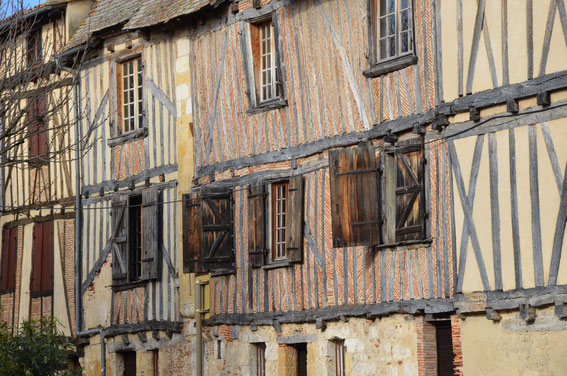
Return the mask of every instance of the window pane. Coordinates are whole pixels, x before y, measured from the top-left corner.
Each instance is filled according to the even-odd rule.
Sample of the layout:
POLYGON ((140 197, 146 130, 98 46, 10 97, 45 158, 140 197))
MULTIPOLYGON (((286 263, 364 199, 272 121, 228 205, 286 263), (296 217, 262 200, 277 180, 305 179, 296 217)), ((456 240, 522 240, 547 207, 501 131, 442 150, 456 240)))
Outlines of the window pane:
POLYGON ((407 0, 401 0, 401 9, 405 9, 409 7, 409 1, 407 0))
POLYGON ((383 16, 387 13, 386 10, 387 10, 386 5, 386 0, 380 0, 380 6, 379 4, 380 10, 380 15, 383 16))
POLYGON ((388 17, 388 35, 395 35, 396 31, 396 26, 395 15, 392 15, 388 17))
POLYGON ((396 54, 396 42, 395 37, 390 37, 389 40, 389 56, 395 56, 396 54))
POLYGON ((409 26, 409 12, 408 10, 404 10, 401 14, 401 30, 408 30, 409 26))
POLYGON ((388 13, 394 13, 395 11, 395 0, 389 0, 388 3, 388 13))
POLYGON ((409 49, 408 48, 409 44, 408 39, 408 34, 409 33, 405 32, 401 34, 401 52, 408 52, 409 49))

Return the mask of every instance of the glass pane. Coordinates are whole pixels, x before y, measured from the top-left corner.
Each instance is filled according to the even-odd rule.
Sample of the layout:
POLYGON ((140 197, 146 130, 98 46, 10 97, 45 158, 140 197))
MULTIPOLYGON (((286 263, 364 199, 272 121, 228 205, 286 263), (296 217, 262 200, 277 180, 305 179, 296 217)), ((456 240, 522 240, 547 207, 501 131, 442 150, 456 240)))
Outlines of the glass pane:
POLYGON ((388 13, 394 13, 395 11, 395 0, 389 0, 388 3, 388 13))
POLYGON ((386 36, 387 34, 387 18, 384 17, 380 19, 380 32, 379 36, 382 37, 386 36))
POLYGON ((401 30, 408 30, 409 26, 409 11, 407 10, 401 12, 401 30))
POLYGON ((408 52, 409 41, 408 40, 408 34, 407 32, 403 32, 401 35, 401 52, 408 52))
POLYGON ((380 0, 380 5, 379 3, 380 11, 380 15, 382 16, 386 14, 386 0, 380 0))
POLYGON ((388 34, 391 35, 395 35, 396 30, 396 26, 395 15, 392 15, 388 17, 388 34))
POLYGON ((408 8, 409 4, 409 1, 407 0, 401 0, 401 9, 405 9, 408 8))
POLYGON ((389 56, 395 56, 396 54, 396 42, 395 37, 390 37, 389 40, 389 56))
POLYGON ((387 54, 387 40, 385 39, 381 39, 380 42, 380 57, 383 59, 388 57, 387 54))

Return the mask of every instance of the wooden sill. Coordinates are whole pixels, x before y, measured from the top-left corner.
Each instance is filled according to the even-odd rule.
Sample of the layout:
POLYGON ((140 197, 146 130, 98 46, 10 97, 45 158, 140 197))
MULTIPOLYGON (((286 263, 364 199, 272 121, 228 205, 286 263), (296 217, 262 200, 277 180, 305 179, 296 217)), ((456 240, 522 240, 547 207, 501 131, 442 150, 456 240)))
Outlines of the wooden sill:
POLYGON ((417 57, 414 52, 391 59, 377 62, 372 66, 364 71, 362 72, 365 77, 373 78, 378 77, 397 70, 413 65, 417 64, 417 57))
POLYGON ((277 100, 266 101, 268 102, 263 102, 255 106, 250 108, 246 111, 248 115, 252 115, 257 114, 271 110, 282 108, 287 106, 289 104, 288 103, 287 99, 275 99, 277 100))
POLYGON ((15 289, 13 288, 11 289, 0 290, 0 295, 3 295, 13 293, 15 292, 15 289))
POLYGON ((375 249, 379 250, 384 249, 401 247, 413 245, 411 246, 422 246, 426 247, 432 244, 432 240, 433 239, 429 238, 428 239, 424 239, 408 241, 402 241, 393 243, 385 244, 381 244, 374 247, 375 249))
POLYGON ((270 270, 280 268, 288 267, 294 265, 287 260, 278 260, 278 261, 267 264, 261 267, 264 270, 270 270))
POLYGON ((147 127, 143 127, 120 135, 112 138, 107 141, 107 145, 111 147, 117 146, 132 141, 144 138, 148 136, 149 132, 147 127))
POLYGON ((45 291, 42 291, 30 292, 30 297, 32 298, 47 297, 53 295, 53 290, 49 290, 45 291))
POLYGON ((223 270, 219 270, 211 271, 210 273, 211 277, 215 277, 219 276, 230 275, 236 274, 236 270, 234 269, 225 269, 223 270))
POLYGON ((130 282, 118 285, 113 286, 112 289, 116 292, 128 290, 144 286, 145 285, 147 281, 145 280, 140 280, 138 281, 130 282))

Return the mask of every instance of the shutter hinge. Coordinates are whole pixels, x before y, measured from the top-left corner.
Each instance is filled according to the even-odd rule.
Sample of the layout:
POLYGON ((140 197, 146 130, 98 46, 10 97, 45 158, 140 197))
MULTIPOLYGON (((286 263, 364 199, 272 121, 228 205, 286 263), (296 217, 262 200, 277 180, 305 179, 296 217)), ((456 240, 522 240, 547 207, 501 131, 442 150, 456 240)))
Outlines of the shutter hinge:
POLYGON ((142 262, 152 262, 154 259, 154 257, 149 257, 151 258, 142 259, 142 262))

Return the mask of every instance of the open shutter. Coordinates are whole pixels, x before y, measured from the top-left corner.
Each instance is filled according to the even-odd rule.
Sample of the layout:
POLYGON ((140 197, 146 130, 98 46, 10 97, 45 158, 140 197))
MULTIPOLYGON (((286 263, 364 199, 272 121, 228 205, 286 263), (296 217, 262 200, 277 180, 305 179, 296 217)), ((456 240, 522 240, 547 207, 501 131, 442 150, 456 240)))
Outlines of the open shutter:
POLYGON ((11 246, 11 237, 12 229, 4 229, 3 232, 2 264, 1 279, 1 283, 0 290, 3 291, 10 289, 10 281, 13 277, 10 270, 13 256, 11 246))
POLYGON ((38 144, 37 148, 38 154, 40 158, 40 162, 47 160, 48 146, 48 133, 46 121, 46 96, 40 96, 37 100, 36 116, 36 120, 38 128, 37 142, 38 144))
POLYGON ((160 266, 159 233, 159 227, 162 223, 159 213, 159 199, 157 189, 153 188, 144 190, 142 197, 142 223, 143 227, 142 232, 143 240, 142 279, 154 279, 159 278, 160 266))
POLYGON ((422 239, 425 233, 424 206, 424 163, 423 144, 421 139, 417 140, 416 139, 396 144, 396 241, 417 240, 422 239))
POLYGON ((43 254, 43 249, 42 245, 43 239, 43 228, 40 223, 35 223, 33 230, 33 239, 32 262, 32 269, 31 288, 31 292, 41 292, 41 274, 43 254))
POLYGON ((9 230, 9 252, 10 256, 9 261, 7 279, 8 279, 7 286, 8 289, 14 289, 15 287, 16 276, 17 258, 17 247, 18 227, 14 227, 9 230))
POLYGON ((201 249, 202 242, 201 198, 198 192, 192 192, 183 196, 183 268, 185 273, 200 273, 204 272, 201 249))
POLYGON ((203 233, 202 234, 202 244, 203 260, 205 269, 218 272, 229 272, 234 270, 234 263, 235 257, 234 252, 233 229, 233 195, 231 190, 226 188, 210 188, 202 193, 202 204, 201 208, 203 233))
POLYGON ((380 225, 378 205, 378 172, 374 147, 369 142, 367 144, 356 148, 332 150, 329 153, 329 162, 330 168, 333 241, 333 247, 364 245, 369 246, 379 244, 380 240, 380 225))
POLYGON ((266 253, 266 241, 265 237, 266 221, 266 198, 265 185, 262 183, 257 183, 250 186, 248 194, 248 243, 249 261, 252 268, 264 266, 266 253))
POLYGON ((128 219, 128 197, 124 195, 112 197, 112 227, 113 231, 112 248, 113 255, 112 268, 112 277, 115 284, 127 283, 127 241, 128 219))
POLYGON ((53 291, 53 259, 54 255, 53 238, 53 228, 54 230, 53 222, 45 222, 41 224, 42 229, 43 227, 42 234, 43 238, 42 245, 42 254, 41 291, 53 291))
POLYGON ((303 255, 303 245, 304 241, 303 230, 303 226, 304 218, 303 214, 304 210, 304 181, 303 176, 297 176, 289 179, 289 189, 287 225, 288 236, 286 242, 286 253, 288 261, 293 262, 301 262, 303 255))

